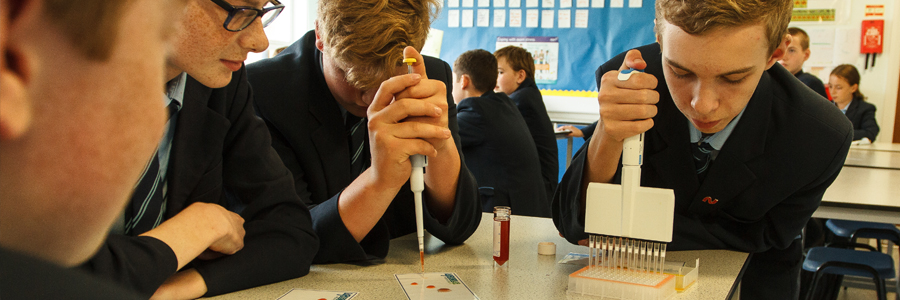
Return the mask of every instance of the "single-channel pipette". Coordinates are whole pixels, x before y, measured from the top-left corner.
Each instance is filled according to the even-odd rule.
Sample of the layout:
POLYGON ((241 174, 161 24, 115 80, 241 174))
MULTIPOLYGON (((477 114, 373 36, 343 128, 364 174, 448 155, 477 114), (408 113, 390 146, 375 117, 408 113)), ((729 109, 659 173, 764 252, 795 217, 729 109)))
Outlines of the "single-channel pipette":
MULTIPOLYGON (((424 167, 427 166, 427 157, 420 154, 411 156, 411 163, 412 167, 410 179, 410 183, 411 189, 414 195, 415 210, 416 216, 416 224, 418 243, 420 253, 421 271, 424 275, 424 238, 423 217, 422 194, 424 187, 424 167)), ((416 62, 416 59, 412 58, 406 58, 402 61, 408 65, 408 74, 413 74, 412 64, 416 62)))

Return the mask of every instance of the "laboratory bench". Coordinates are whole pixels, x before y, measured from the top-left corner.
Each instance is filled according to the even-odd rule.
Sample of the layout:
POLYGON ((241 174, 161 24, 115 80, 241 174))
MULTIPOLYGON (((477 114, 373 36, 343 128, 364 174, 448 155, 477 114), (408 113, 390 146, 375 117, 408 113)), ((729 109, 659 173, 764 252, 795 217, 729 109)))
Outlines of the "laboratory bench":
MULTIPOLYGON (((570 244, 558 234, 551 219, 513 215, 510 222, 510 258, 505 268, 493 268, 493 215, 484 212, 480 225, 474 234, 462 245, 447 245, 426 233, 426 247, 425 264, 426 272, 454 272, 481 299, 592 299, 587 297, 566 294, 568 275, 584 267, 583 263, 557 263, 570 252, 588 254, 588 247, 570 244), (556 255, 538 255, 537 250, 540 242, 553 242, 556 246, 556 255)), ((394 274, 420 273, 420 265, 416 234, 410 234, 391 241, 388 256, 382 261, 373 262, 369 265, 337 264, 313 265, 309 275, 268 285, 219 296, 212 299, 276 299, 295 288, 313 290, 360 292, 353 300, 380 299, 406 299, 394 274)), ((699 282, 673 299, 729 299, 742 268, 747 261, 748 253, 723 250, 702 250, 698 251, 668 251, 666 260, 685 262, 687 266, 693 266, 696 259, 700 257, 699 282)))

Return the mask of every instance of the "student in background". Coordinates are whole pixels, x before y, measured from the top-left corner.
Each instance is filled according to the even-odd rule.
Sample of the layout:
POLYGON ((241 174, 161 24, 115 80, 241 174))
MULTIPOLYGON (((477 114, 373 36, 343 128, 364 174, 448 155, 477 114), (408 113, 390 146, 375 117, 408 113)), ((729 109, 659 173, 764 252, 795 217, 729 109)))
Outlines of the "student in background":
POLYGON ((188 0, 167 58, 164 106, 169 108, 171 115, 157 150, 125 211, 123 234, 112 234, 99 253, 84 266, 95 273, 118 281, 160 299, 190 299, 221 294, 306 275, 319 243, 312 229, 309 212, 294 192, 292 177, 271 146, 265 123, 254 114, 250 89, 243 63, 248 53, 265 51, 269 44, 262 28, 277 15, 282 6, 273 1, 253 1, 258 6, 235 8, 225 1, 188 0))
POLYGON ((423 196, 425 230, 448 244, 462 244, 477 228, 482 216, 475 179, 461 160, 455 104, 447 91, 452 73, 448 64, 438 59, 419 55, 417 51, 423 46, 440 1, 382 1, 383 6, 356 0, 318 1, 317 26, 277 56, 247 66, 251 82, 257 97, 257 112, 266 122, 273 137, 272 144, 294 176, 296 192, 311 209, 315 231, 321 240, 321 246, 315 258, 315 263, 358 262, 387 256, 390 240, 416 231, 413 197, 409 184, 411 171, 410 156, 416 154, 428 155, 423 196), (407 75, 408 67, 400 62, 405 58, 415 58, 414 73, 407 75))
POLYGON ((840 113, 776 62, 783 56, 790 38, 787 33, 793 3, 789 1, 721 0, 686 1, 678 0, 656 0, 656 42, 616 56, 597 70, 599 112, 601 119, 593 136, 576 155, 563 178, 553 203, 553 217, 558 230, 571 242, 586 244, 585 221, 585 195, 589 182, 620 183, 620 159, 625 138, 645 132, 641 183, 645 186, 673 189, 675 197, 673 239, 667 250, 708 249, 729 249, 751 253, 741 283, 741 299, 798 299, 801 252, 800 233, 843 166, 852 138, 852 126, 840 113), (626 81, 617 80, 618 70, 644 69, 646 73, 635 73, 626 81))
POLYGON ((458 57, 454 65, 453 72, 454 83, 452 93, 459 110, 458 116, 462 148, 466 163, 472 171, 482 191, 484 212, 493 211, 494 206, 510 206, 513 214, 543 217, 549 217, 549 200, 545 195, 538 155, 525 121, 513 102, 505 94, 493 92, 498 76, 497 60, 490 52, 480 49, 465 52, 458 57))
POLYGON ((160 104, 164 73, 167 39, 185 0, 81 0, 1 0, 0 5, 0 158, 0 299, 142 299, 138 295, 109 281, 99 279, 73 267, 84 262, 98 250, 131 193, 149 157, 154 153, 167 115, 160 104))
POLYGON ((802 29, 795 27, 789 27, 788 31, 792 38, 787 50, 779 63, 806 85, 828 100, 828 95, 826 94, 825 87, 821 80, 815 76, 811 74, 803 72, 802 68, 805 61, 809 59, 811 52, 809 48, 810 39, 807 33, 802 29))
POLYGON ((540 160, 541 172, 547 197, 547 200, 551 198, 558 184, 559 167, 558 162, 558 149, 554 129, 544 104, 542 96, 534 80, 535 68, 534 59, 530 53, 522 47, 508 46, 494 52, 498 65, 498 73, 497 84, 493 91, 506 93, 515 104, 525 121, 535 145, 540 160))
POLYGON ((852 65, 844 64, 838 66, 832 70, 829 79, 829 85, 835 105, 843 112, 853 125, 854 131, 853 140, 860 140, 864 138, 868 139, 870 142, 874 142, 880 130, 875 118, 876 106, 865 101, 865 96, 859 91, 860 76, 859 71, 852 65))

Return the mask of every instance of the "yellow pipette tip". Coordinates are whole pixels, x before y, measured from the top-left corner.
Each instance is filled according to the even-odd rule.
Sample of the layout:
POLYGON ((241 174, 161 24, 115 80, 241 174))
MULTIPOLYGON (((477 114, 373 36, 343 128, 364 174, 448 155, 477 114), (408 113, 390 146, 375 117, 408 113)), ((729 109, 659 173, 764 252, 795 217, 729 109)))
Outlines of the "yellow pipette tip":
POLYGON ((403 61, 403 63, 407 63, 406 64, 410 65, 416 62, 417 60, 414 58, 405 58, 403 61))

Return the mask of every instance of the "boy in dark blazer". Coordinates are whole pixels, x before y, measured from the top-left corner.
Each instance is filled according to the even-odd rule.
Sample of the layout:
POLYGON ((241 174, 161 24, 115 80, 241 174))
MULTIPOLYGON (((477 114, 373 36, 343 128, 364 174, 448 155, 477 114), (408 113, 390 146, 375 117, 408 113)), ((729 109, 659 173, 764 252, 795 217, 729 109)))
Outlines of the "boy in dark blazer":
POLYGON ((252 95, 243 64, 248 52, 262 52, 268 45, 262 22, 283 8, 275 2, 255 1, 266 15, 258 16, 254 10, 236 10, 227 2, 217 3, 205 0, 188 0, 168 58, 165 77, 168 81, 165 102, 171 115, 156 155, 147 168, 125 212, 123 234, 113 234, 85 268, 161 299, 187 299, 221 294, 302 276, 307 273, 318 244, 312 228, 309 212, 294 192, 292 177, 270 145, 270 138, 264 122, 255 115, 252 104, 252 95), (148 178, 158 189, 141 190, 148 178))
POLYGON ((783 67, 793 74, 799 80, 819 94, 827 100, 828 98, 824 85, 820 79, 814 75, 802 71, 803 64, 809 59, 811 52, 809 46, 810 40, 808 34, 802 29, 795 27, 791 27, 787 29, 791 36, 791 40, 783 57, 779 62, 783 67))
POLYGON ((2 0, 0 4, 0 299, 146 299, 149 295, 139 295, 108 280, 104 280, 72 267, 82 263, 96 253, 125 204, 148 159, 155 151, 166 117, 160 103, 160 88, 163 84, 167 41, 165 33, 172 29, 169 15, 178 13, 184 6, 182 0, 84 0, 75 5, 66 0, 2 0))
POLYGON ((463 162, 460 150, 455 106, 447 92, 452 72, 445 62, 418 54, 425 41, 432 16, 439 5, 438 1, 391 2, 382 7, 354 0, 319 1, 316 28, 275 57, 248 65, 250 79, 257 96, 257 112, 266 122, 273 137, 272 144, 294 177, 295 191, 311 209, 313 226, 322 242, 315 263, 357 262, 386 257, 390 239, 416 231, 413 197, 409 184, 411 154, 428 155, 428 165, 425 169, 423 200, 425 230, 448 244, 461 244, 472 234, 480 222, 481 214, 475 180, 463 162), (412 74, 407 75, 408 67, 400 62, 405 58, 415 58, 412 74))
POLYGON ((492 91, 497 79, 497 61, 492 53, 479 49, 465 52, 458 57, 454 65, 454 75, 453 96, 459 111, 458 116, 462 146, 466 164, 472 171, 482 191, 483 203, 483 211, 491 212, 495 206, 510 206, 513 214, 543 217, 549 217, 549 200, 545 196, 538 155, 524 119, 512 101, 505 94, 492 91))
POLYGON ((593 136, 579 152, 565 175, 553 203, 553 217, 558 230, 572 243, 585 243, 584 220, 585 189, 590 182, 620 182, 622 140, 646 131, 641 185, 673 189, 675 196, 674 236, 668 250, 701 249, 730 249, 752 253, 741 283, 741 299, 797 299, 801 254, 799 234, 818 206, 826 189, 838 175, 849 148, 853 129, 838 111, 775 62, 783 55, 789 38, 786 31, 792 8, 791 1, 770 1, 758 6, 755 1, 733 1, 734 7, 717 0, 699 1, 659 0, 656 5, 656 28, 658 44, 647 45, 618 56, 597 69, 601 119, 593 136), (645 69, 646 73, 635 73, 628 81, 618 81, 617 72, 628 68, 645 69))
POLYGON ((555 133, 540 91, 535 82, 534 75, 535 71, 534 60, 531 54, 523 48, 515 46, 507 46, 494 52, 498 65, 498 72, 497 83, 494 91, 505 93, 514 103, 524 119, 536 147, 541 167, 541 172, 544 188, 549 201, 558 184, 559 176, 558 148, 555 133))

